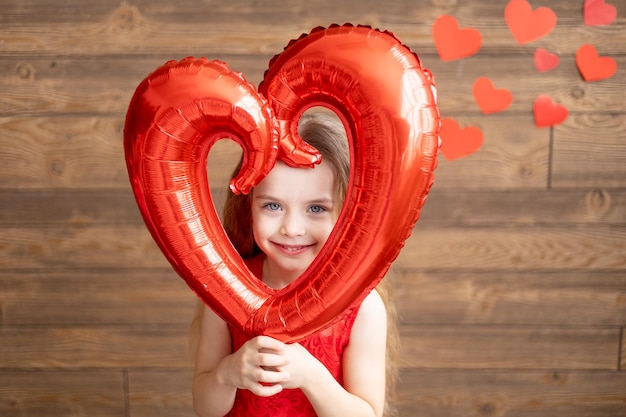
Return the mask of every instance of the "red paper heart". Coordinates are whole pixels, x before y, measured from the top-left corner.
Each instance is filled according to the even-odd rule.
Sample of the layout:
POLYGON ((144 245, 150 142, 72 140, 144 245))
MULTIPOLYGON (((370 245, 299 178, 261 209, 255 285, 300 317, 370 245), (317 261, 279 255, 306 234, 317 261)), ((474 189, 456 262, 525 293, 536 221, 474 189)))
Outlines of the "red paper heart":
POLYGON ((481 46, 482 40, 482 36, 478 30, 471 28, 460 29, 457 20, 453 16, 447 15, 443 15, 436 19, 433 26, 433 37, 436 48, 442 61, 450 61, 469 57, 477 53, 481 46))
POLYGON ((169 62, 142 81, 130 102, 124 131, 126 160, 132 187, 147 228, 176 271, 216 314, 250 336, 265 334, 287 342, 300 340, 336 320, 349 307, 361 301, 382 279, 411 232, 431 185, 437 160, 439 121, 435 87, 430 71, 423 69, 417 56, 391 34, 362 26, 336 26, 317 28, 289 44, 282 53, 273 58, 258 91, 239 74, 232 71, 223 62, 192 58, 169 62), (224 137, 238 142, 244 150, 244 166, 230 186, 236 192, 247 192, 270 171, 277 156, 292 166, 309 166, 317 161, 317 154, 296 135, 299 116, 309 108, 321 105, 335 111, 344 123, 350 144, 351 170, 349 187, 341 214, 324 248, 306 271, 297 280, 281 290, 271 290, 253 276, 225 234, 210 195, 207 174, 207 155, 212 145, 224 137))
POLYGON ((536 67, 539 72, 544 72, 549 71, 556 68, 559 64, 559 56, 556 54, 550 53, 547 49, 543 48, 536 48, 534 55, 534 62, 536 67))
POLYGON ((542 38, 551 32, 556 25, 557 19, 556 15, 553 10, 547 7, 540 7, 535 10, 533 10, 531 5, 525 0, 512 0, 506 5, 504 14, 506 22, 515 39, 520 44, 524 44, 542 38))
POLYGON ((479 127, 469 126, 461 129, 455 119, 447 118, 441 119, 441 129, 440 133, 441 139, 441 152, 447 160, 452 161, 475 153, 483 145, 483 134, 479 127))
POLYGON ((509 107, 512 102, 513 97, 509 90, 505 89, 496 89, 491 80, 487 77, 480 77, 475 82, 473 86, 473 95, 479 107, 484 114, 490 114, 502 111, 509 107))
POLYGON ((613 76, 617 70, 617 63, 612 57, 600 57, 595 47, 589 44, 584 44, 576 51, 576 64, 583 78, 588 82, 604 80, 613 76))
POLYGON ((568 110, 564 105, 555 104, 550 96, 545 95, 541 95, 535 100, 533 110, 536 127, 550 127, 562 123, 568 116, 568 110))
POLYGON ((584 20, 585 24, 591 26, 608 25, 614 22, 617 16, 617 11, 616 7, 610 4, 606 4, 604 0, 585 0, 584 5, 584 20))

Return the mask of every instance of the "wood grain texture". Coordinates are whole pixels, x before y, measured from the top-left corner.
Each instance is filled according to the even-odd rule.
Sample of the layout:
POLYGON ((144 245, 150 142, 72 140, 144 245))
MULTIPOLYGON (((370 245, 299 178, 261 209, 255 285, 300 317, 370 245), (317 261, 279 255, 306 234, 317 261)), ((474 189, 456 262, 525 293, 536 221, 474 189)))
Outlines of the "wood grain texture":
POLYGON ((617 225, 626 223, 626 193, 620 189, 584 187, 571 189, 530 190, 526 189, 513 190, 445 189, 437 186, 438 182, 429 194, 426 204, 421 211, 420 221, 416 227, 426 227, 437 224, 442 225, 474 226, 533 225, 612 224, 617 225))
MULTIPOLYGON (((533 50, 534 46, 519 47, 503 21, 504 0, 477 4, 461 2, 402 2, 382 3, 375 1, 314 2, 304 3, 294 0, 285 2, 276 0, 253 3, 241 0, 224 4, 200 4, 189 0, 167 6, 160 2, 151 3, 144 0, 122 5, 114 0, 85 2, 83 7, 89 11, 78 18, 73 7, 58 7, 52 0, 40 1, 30 7, 20 8, 17 3, 9 3, 2 22, 6 29, 6 52, 13 54, 37 54, 43 56, 70 52, 81 55, 112 54, 180 53, 181 46, 190 51, 204 50, 228 51, 244 54, 255 51, 276 52, 286 44, 286 37, 293 38, 315 26, 349 22, 387 28, 395 33, 408 44, 419 49, 433 50, 430 32, 432 23, 440 14, 453 14, 465 26, 475 27, 483 32, 482 52, 495 54, 505 52, 526 53, 533 50), (250 23, 242 26, 241 21, 250 23)), ((548 38, 539 42, 563 53, 573 53, 582 41, 604 45, 607 53, 620 53, 625 39, 623 21, 597 31, 571 31, 582 25, 580 8, 573 7, 569 0, 553 0, 547 3, 559 16, 559 25, 548 38)), ((625 6, 623 0, 614 0, 620 10, 625 6)))
MULTIPOLYGON (((112 118, 104 117, 14 118, 0 119, 0 132, 3 136, 3 142, 8 144, 0 149, 0 188, 13 190, 18 189, 86 189, 90 190, 112 188, 130 190, 130 183, 124 157, 123 138, 124 118, 112 118)), ((241 152, 239 147, 232 141, 220 141, 212 147, 207 161, 207 165, 212 185, 216 183, 216 188, 224 188, 241 152)))
POLYGON ((619 341, 621 330, 617 327, 613 328, 543 327, 539 328, 520 326, 420 326, 416 325, 401 328, 402 352, 400 363, 406 368, 444 368, 485 369, 552 369, 617 370, 617 363, 615 359, 615 348, 619 341))
POLYGON ((0 127, 5 145, 0 154, 2 187, 11 189, 38 188, 81 188, 110 187, 114 185, 129 184, 123 153, 122 134, 123 125, 121 120, 93 118, 0 119, 0 127))
POLYGON ((164 371, 142 370, 130 370, 128 379, 129 391, 129 405, 130 415, 134 417, 158 417, 185 416, 190 417, 194 416, 191 397, 192 370, 182 371, 178 370, 164 371))
POLYGON ((569 227, 466 228, 461 230, 452 228, 417 228, 409 239, 394 265, 403 268, 419 268, 432 269, 447 268, 481 270, 491 269, 520 271, 562 269, 603 269, 624 270, 626 266, 626 228, 619 226, 589 226, 581 225, 575 228, 569 227))
MULTIPOLYGON (((128 102, 140 81, 166 61, 192 55, 222 60, 252 83, 259 84, 270 59, 292 40, 316 26, 347 22, 367 24, 391 31, 416 52, 426 68, 434 72, 442 118, 455 119, 461 127, 479 127, 484 137, 479 151, 451 162, 440 154, 433 187, 416 226, 387 278, 392 282, 401 324, 402 366, 397 395, 400 417, 625 417, 626 410, 626 106, 623 95, 626 84, 626 0, 606 0, 617 8, 617 20, 608 26, 584 26, 582 0, 528 1, 533 8, 548 6, 558 15, 557 26, 547 37, 519 46, 503 20, 507 0, 484 2, 452 0, 415 1, 329 0, 196 1, 120 0, 4 0, 0 14, 0 350, 0 416, 5 417, 119 417, 192 416, 190 326, 198 299, 173 271, 146 230, 133 196, 124 160, 123 129, 128 102), (440 61, 432 36, 433 22, 445 13, 454 16, 462 28, 478 28, 483 43, 476 56, 449 62, 440 61), (617 73, 607 80, 585 83, 576 67, 575 52, 586 43, 617 62, 617 73), (490 77, 495 87, 511 91, 514 101, 505 111, 485 116, 478 107, 471 88, 478 77, 490 77), (569 109, 568 119, 553 128, 536 128, 531 107, 538 94, 546 94, 569 109), (540 46, 560 56, 555 70, 539 73, 533 64, 533 54, 540 46)), ((241 151, 232 141, 222 141, 211 150, 207 167, 216 208, 222 208, 228 179, 241 151)))
MULTIPOLYGON (((414 326, 403 326, 401 332, 403 343, 401 365, 408 368, 521 369, 590 369, 617 370, 616 349, 621 337, 619 328, 571 328, 492 326, 414 326), (577 346, 574 351, 568 346, 577 346)), ((188 332, 185 326, 158 325, 158 328, 125 326, 48 326, 43 329, 25 326, 15 327, 5 326, 1 331, 0 351, 3 357, 3 367, 14 369, 43 369, 52 367, 73 368, 87 367, 92 368, 182 368, 191 366, 191 357, 188 347, 188 332)))
MULTIPOLYGON (((115 115, 122 119, 125 114, 131 98, 138 84, 153 71, 171 59, 181 59, 190 54, 183 51, 173 55, 164 54, 154 57, 105 56, 99 57, 71 57, 57 56, 46 58, 39 56, 29 58, 9 58, 0 62, 0 84, 5 92, 0 100, 0 116, 52 116, 66 117, 70 115, 88 116, 96 114, 102 116, 109 114, 115 115)), ((233 71, 243 72, 247 80, 256 84, 261 80, 271 56, 259 55, 244 57, 231 54, 211 53, 209 58, 226 61, 233 71)), ((66 128, 72 129, 71 124, 65 124, 66 128)), ((117 136, 121 138, 121 128, 117 136)))
MULTIPOLYGON (((174 54, 145 57, 58 57, 8 58, 0 63, 0 85, 5 93, 0 99, 0 117, 16 116, 108 114, 123 115, 136 86, 150 73, 170 59, 180 59, 190 55, 226 61, 232 70, 241 72, 248 81, 256 85, 261 81, 272 55, 252 52, 246 57, 209 48, 207 52, 196 54, 179 51, 174 54), (66 89, 67 81, 72 83, 72 89, 66 89)), ((571 114, 592 113, 621 113, 623 106, 621 99, 622 84, 619 77, 613 77, 600 83, 587 83, 580 77, 573 56, 564 56, 560 65, 554 72, 539 73, 534 67, 531 49, 525 56, 513 56, 503 60, 500 56, 478 55, 468 60, 441 62, 436 55, 420 54, 423 65, 434 73, 439 94, 438 99, 444 117, 472 111, 486 120, 495 118, 482 115, 472 96, 472 85, 478 77, 489 77, 496 87, 509 89, 515 98, 506 113, 521 115, 531 114, 533 102, 539 94, 548 94, 557 102, 567 106, 571 114)), ((614 56, 619 68, 626 67, 626 57, 614 56)), ((528 126, 527 132, 532 132, 532 126, 528 126)))
MULTIPOLYGON (((522 271, 562 269, 575 270, 611 269, 619 271, 626 269, 626 259, 622 256, 626 250, 626 229, 622 226, 582 226, 574 228, 563 227, 474 228, 442 228, 418 227, 408 241, 393 266, 403 269, 423 269, 518 270, 522 271)), ((15 269, 106 268, 112 266, 119 268, 161 268, 169 265, 143 225, 122 226, 113 225, 88 227, 51 227, 42 229, 6 227, 0 237, 0 269, 15 269)))
POLYGON ((625 119, 614 114, 588 114, 569 118, 561 129, 555 129, 553 148, 551 184, 553 188, 562 187, 607 187, 624 188, 626 184, 626 128, 625 119))
POLYGON ((57 272, 5 272, 0 277, 0 302, 3 325, 97 325, 102 326, 119 324, 152 327, 175 324, 185 329, 194 316, 197 297, 177 274, 170 268, 165 269, 90 270, 73 270, 57 272))
POLYGON ((113 369, 126 368, 189 368, 192 362, 188 342, 188 327, 181 325, 161 325, 155 326, 50 326, 3 326, 0 330, 0 355, 2 359, 0 369, 34 369, 43 370, 52 368, 71 369, 77 370, 81 368, 109 368, 113 369))
POLYGON ((470 373, 456 370, 406 370, 401 376, 403 382, 398 401, 402 416, 427 416, 440 415, 469 416, 521 416, 542 417, 546 416, 565 417, 576 415, 582 415, 591 417, 622 416, 624 412, 626 373, 572 371, 501 371, 477 370, 470 373))
MULTIPOLYGON (((621 162, 625 156, 623 149, 623 131, 626 115, 570 117, 564 126, 555 128, 551 157, 550 130, 528 128, 510 131, 509 126, 519 124, 527 126, 533 123, 530 116, 504 116, 500 118, 462 117, 457 118, 461 126, 478 126, 484 131, 484 143, 479 152, 460 160, 448 161, 442 157, 435 174, 436 189, 537 189, 571 187, 575 184, 591 188, 625 188, 625 177, 621 162), (582 130, 593 132, 593 136, 577 133, 582 130), (583 127, 574 127, 575 123, 584 123, 583 127), (456 175, 460 169, 464 176, 456 175)), ((128 174, 125 166, 122 134, 123 122, 121 118, 72 117, 68 118, 0 118, 0 131, 7 146, 0 149, 0 189, 54 188, 59 189, 81 188, 86 189, 129 188, 128 174)), ((227 181, 240 151, 233 141, 220 142, 212 149, 208 164, 214 174, 212 184, 222 185, 227 181)))
POLYGON ((413 271, 396 269, 389 277, 393 283, 395 300, 403 323, 434 325, 451 324, 467 325, 478 324, 558 326, 619 326, 626 322, 626 283, 622 276, 608 271, 545 271, 541 273, 510 271, 469 272, 413 271))
MULTIPOLYGON (((536 70, 533 59, 534 48, 520 56, 515 56, 489 55, 480 53, 468 59, 449 62, 442 62, 428 55, 424 56, 422 60, 425 66, 434 72, 438 90, 441 95, 439 101, 443 116, 457 115, 459 113, 480 112, 472 94, 472 87, 478 77, 489 77, 496 88, 504 88, 510 91, 514 100, 504 113, 511 113, 532 115, 532 104, 539 94, 546 94, 552 97, 555 102, 565 105, 572 114, 594 114, 606 112, 623 112, 619 91, 624 89, 620 77, 613 77, 600 83, 586 83, 581 77, 576 65, 574 53, 569 54, 561 53, 558 67, 553 71, 541 73, 536 70)), ((612 56, 620 69, 626 65, 626 58, 620 54, 612 56)), ((482 115, 481 119, 493 118, 492 115, 482 115)), ((533 132, 529 123, 527 132, 533 132)), ((602 49, 602 56, 607 53, 602 49)))
MULTIPOLYGON (((512 226, 537 226, 556 225, 569 226, 575 224, 597 225, 601 224, 618 226, 626 224, 626 191, 622 189, 583 187, 579 189, 501 189, 480 189, 446 188, 434 186, 429 195, 416 228, 425 228, 445 226, 473 227, 512 226)), ((143 225, 136 202, 129 187, 117 189, 41 189, 0 190, 0 226, 47 227, 57 225, 143 225)), ((222 207, 226 192, 225 188, 211 189, 218 211, 222 207)), ((227 183, 227 154, 218 166, 223 176, 214 180, 227 183)))
MULTIPOLYGON (((455 117, 460 127, 475 126, 483 131, 483 142, 480 151, 459 160, 448 161, 444 155, 440 156, 438 165, 435 172, 435 182, 437 189, 509 189, 513 188, 526 189, 544 189, 548 183, 549 173, 549 156, 550 140, 549 131, 536 129, 523 129, 511 131, 510 126, 515 125, 528 126, 533 123, 530 116, 504 116, 500 118, 488 118, 484 116, 461 116, 455 117), (457 173, 463 171, 463 176, 457 173)), ((441 117, 449 117, 444 112, 441 117)))
POLYGON ((3 369, 0 373, 0 414, 4 417, 40 416, 55 417, 80 417, 89 416, 100 417, 123 416, 125 412, 124 374, 119 370, 107 371, 100 370, 80 371, 73 371, 53 369, 32 371, 9 370, 3 369))

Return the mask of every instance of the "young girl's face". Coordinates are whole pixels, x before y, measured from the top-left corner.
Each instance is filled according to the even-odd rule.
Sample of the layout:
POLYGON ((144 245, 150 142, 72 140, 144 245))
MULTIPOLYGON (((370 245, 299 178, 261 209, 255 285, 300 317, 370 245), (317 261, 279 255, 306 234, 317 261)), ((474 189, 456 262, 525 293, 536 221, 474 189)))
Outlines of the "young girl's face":
POLYGON ((329 236, 338 217, 340 207, 336 199, 336 188, 334 174, 330 166, 323 162, 314 168, 292 168, 281 162, 277 162, 271 172, 253 189, 251 206, 254 238, 258 246, 266 255, 263 271, 263 282, 274 289, 282 288, 294 280, 305 271, 320 251, 329 236))

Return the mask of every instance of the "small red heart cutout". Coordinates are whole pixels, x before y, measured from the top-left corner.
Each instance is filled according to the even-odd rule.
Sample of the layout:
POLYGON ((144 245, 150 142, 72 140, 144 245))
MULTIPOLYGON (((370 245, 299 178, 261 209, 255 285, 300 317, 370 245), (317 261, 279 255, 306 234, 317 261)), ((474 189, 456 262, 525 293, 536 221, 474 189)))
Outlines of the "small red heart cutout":
POLYGON ((535 50, 534 56, 534 60, 535 66, 539 72, 546 72, 555 69, 559 64, 559 57, 557 54, 551 53, 545 48, 539 48, 535 50))
POLYGON ((614 22, 617 16, 617 11, 616 7, 610 4, 606 4, 604 0, 585 0, 584 5, 584 20, 585 24, 591 26, 608 25, 614 22))
POLYGON ((531 5, 525 0, 512 0, 506 5, 504 14, 506 22, 515 39, 520 44, 524 44, 542 38, 551 32, 556 25, 557 17, 553 10, 547 7, 540 7, 535 10, 533 10, 531 5))
POLYGON ((481 46, 482 41, 482 37, 479 31, 473 28, 468 28, 460 29, 457 21, 453 16, 447 15, 443 15, 436 19, 433 26, 433 37, 436 48, 442 61, 450 61, 469 57, 477 53, 481 46))
POLYGON ((550 127, 562 123, 568 116, 568 110, 564 105, 555 104, 550 96, 545 95, 541 95, 535 100, 533 108, 535 123, 537 127, 550 127))
POLYGON ((614 75, 617 69, 617 63, 613 58, 605 56, 604 57, 600 57, 595 47, 589 44, 584 44, 576 51, 576 63, 581 74, 584 79, 589 82, 603 80, 609 78, 614 75))
POLYGON ((490 114, 502 111, 509 107, 512 102, 513 97, 509 90, 505 89, 496 89, 491 80, 487 77, 480 77, 475 82, 473 86, 473 95, 479 107, 484 114, 490 114))
POLYGON ((470 126, 464 128, 460 128, 456 120, 449 118, 443 118, 441 121, 441 128, 440 132, 441 142, 441 152, 447 160, 452 161, 475 153, 482 145, 484 140, 482 131, 478 127, 470 126))

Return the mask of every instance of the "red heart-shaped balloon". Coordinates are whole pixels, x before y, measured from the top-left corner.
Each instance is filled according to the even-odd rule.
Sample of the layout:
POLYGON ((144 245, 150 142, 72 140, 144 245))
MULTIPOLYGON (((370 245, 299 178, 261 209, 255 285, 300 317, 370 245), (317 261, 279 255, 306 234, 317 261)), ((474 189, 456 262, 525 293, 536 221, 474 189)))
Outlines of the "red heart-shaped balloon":
POLYGON ((318 28, 290 43, 283 52, 273 58, 258 91, 239 74, 231 71, 223 62, 192 58, 169 62, 148 76, 138 87, 129 106, 125 128, 126 159, 134 193, 148 229, 176 271, 210 308, 225 320, 251 336, 262 334, 294 342, 328 325, 353 304, 361 301, 381 280, 411 232, 432 184, 439 144, 439 114, 432 75, 420 65, 420 59, 391 34, 363 26, 334 25, 326 29, 318 28), (309 166, 319 161, 317 153, 297 136, 298 119, 304 111, 319 104, 336 112, 346 127, 351 157, 351 175, 345 203, 333 232, 313 264, 295 281, 281 290, 272 290, 253 276, 229 241, 220 222, 209 191, 206 165, 209 148, 222 137, 239 142, 244 152, 244 166, 231 184, 232 191, 246 193, 270 171, 277 157, 294 166, 309 166))

